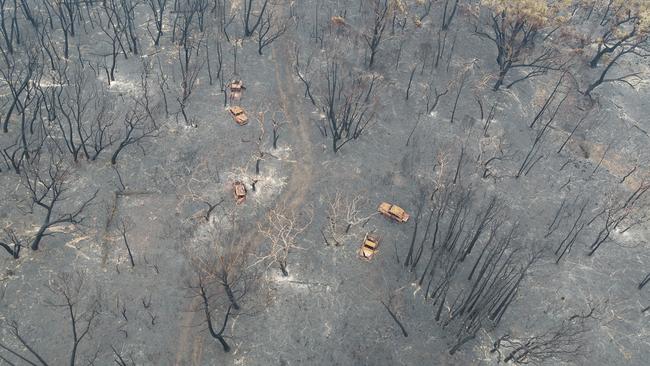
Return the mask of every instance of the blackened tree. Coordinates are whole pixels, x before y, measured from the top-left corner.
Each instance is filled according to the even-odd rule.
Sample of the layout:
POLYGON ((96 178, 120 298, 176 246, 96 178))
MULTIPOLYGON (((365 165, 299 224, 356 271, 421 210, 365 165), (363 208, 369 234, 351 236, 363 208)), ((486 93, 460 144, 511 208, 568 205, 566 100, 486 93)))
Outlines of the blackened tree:
POLYGON ((82 272, 62 272, 49 282, 48 287, 54 298, 48 302, 50 306, 61 309, 67 314, 70 324, 72 340, 72 345, 69 356, 69 365, 74 366, 79 353, 79 349, 84 339, 89 338, 92 331, 97 324, 101 308, 99 298, 93 295, 85 296, 90 290, 87 285, 85 279, 85 274, 82 272))
POLYGON ((571 360, 582 353, 586 334, 590 328, 590 322, 595 321, 594 314, 595 308, 591 307, 589 312, 585 313, 575 314, 564 320, 558 325, 535 335, 520 338, 509 334, 505 334, 497 339, 489 353, 497 353, 501 362, 502 356, 505 363, 512 362, 516 364, 541 363, 551 360, 571 360))
POLYGON ((167 2, 169 0, 147 0, 146 2, 151 12, 153 19, 151 19, 155 26, 155 34, 149 28, 149 24, 147 24, 147 30, 153 41, 155 48, 159 46, 161 37, 163 34, 163 23, 167 2))
POLYGON ((594 21, 597 22, 598 30, 589 34, 597 45, 597 49, 589 61, 590 67, 597 68, 606 55, 617 55, 621 52, 625 54, 648 54, 648 38, 650 34, 650 3, 641 0, 621 1, 612 0, 607 3, 603 2, 595 2, 595 8, 594 21))
POLYGON ((35 87, 30 81, 40 79, 42 72, 42 68, 40 65, 36 54, 32 52, 27 52, 27 60, 23 61, 19 57, 8 56, 2 48, 0 48, 0 54, 5 55, 6 67, 0 67, 0 76, 9 89, 10 93, 10 102, 8 110, 4 114, 2 127, 4 132, 7 133, 10 120, 14 112, 23 113, 23 105, 26 100, 27 90, 35 87))
POLYGON ((623 232, 640 223, 638 220, 634 220, 634 216, 640 215, 643 211, 647 209, 647 203, 642 199, 650 189, 650 184, 642 182, 637 189, 627 196, 617 197, 613 197, 607 202, 605 207, 601 210, 589 221, 588 226, 598 221, 600 229, 596 237, 590 246, 588 254, 591 257, 604 243, 608 241, 612 233, 616 230, 623 232), (626 227, 622 225, 626 222, 633 222, 626 227))
POLYGON ((4 237, 2 241, 0 241, 0 247, 4 248, 14 259, 18 259, 21 250, 24 245, 23 240, 19 238, 15 231, 10 228, 4 228, 4 237))
POLYGON ((229 319, 233 312, 233 305, 229 303, 226 307, 220 327, 217 318, 220 305, 216 300, 214 284, 204 277, 206 276, 199 273, 195 284, 190 284, 189 289, 193 295, 200 299, 199 309, 194 309, 203 313, 208 330, 211 336, 219 342, 222 347, 224 352, 230 352, 231 347, 226 340, 225 330, 229 319))
POLYGON ((460 0, 445 0, 444 3, 442 13, 441 30, 445 31, 448 30, 456 14, 460 0))
POLYGON ((111 164, 113 165, 117 164, 118 157, 125 148, 132 145, 138 145, 146 139, 151 138, 156 136, 158 129, 155 124, 147 114, 146 111, 141 110, 139 102, 134 105, 125 115, 123 121, 124 125, 124 129, 121 140, 113 152, 111 159, 111 164))
POLYGON ((269 0, 263 0, 260 10, 259 9, 252 19, 251 16, 253 14, 253 10, 256 6, 257 0, 244 0, 243 22, 244 28, 244 36, 248 37, 252 36, 259 26, 264 18, 265 13, 269 4, 269 0))
MULTIPOLYGON (((610 77, 611 72, 626 59, 636 56, 643 58, 650 57, 650 4, 646 1, 639 0, 625 1, 616 1, 612 0, 606 4, 599 2, 595 3, 589 13, 593 18, 588 19, 593 25, 590 33, 584 36, 581 45, 597 44, 597 49, 590 57, 589 66, 598 72, 597 78, 588 84, 583 94, 590 96, 593 90, 605 83, 618 82, 633 86, 641 80, 640 71, 635 66, 631 66, 631 72, 618 76, 610 77)), ((589 49, 584 52, 591 52, 589 49)))
POLYGON ((483 6, 479 9, 478 20, 484 24, 476 25, 475 33, 495 44, 497 51, 496 62, 499 68, 497 79, 492 89, 496 91, 501 87, 507 74, 514 69, 520 69, 525 70, 525 74, 509 83, 507 88, 521 81, 544 74, 548 71, 561 69, 564 63, 556 49, 543 42, 544 33, 549 33, 551 29, 559 26, 558 22, 565 18, 561 16, 566 9, 566 2, 558 1, 541 2, 524 0, 509 1, 491 0, 482 1, 483 6))
POLYGON ((82 223, 84 219, 83 214, 85 210, 96 197, 98 192, 96 191, 87 199, 81 202, 76 209, 68 211, 62 211, 59 207, 66 199, 68 171, 65 167, 62 160, 50 157, 50 162, 46 169, 33 165, 30 168, 23 171, 23 185, 27 189, 30 199, 30 208, 33 210, 37 208, 44 212, 41 224, 36 234, 31 240, 30 246, 32 250, 38 250, 41 242, 43 238, 53 235, 50 230, 53 226, 65 223, 78 224, 82 223))
POLYGON ((370 53, 370 57, 368 63, 368 67, 371 68, 374 64, 376 55, 379 49, 386 25, 389 8, 388 0, 373 0, 372 9, 373 7, 369 29, 363 36, 370 53))
MULTIPOLYGON (((90 289, 86 282, 84 272, 79 271, 75 272, 62 272, 50 279, 46 285, 51 294, 51 298, 45 301, 46 305, 56 309, 61 309, 66 315, 70 331, 71 343, 69 351, 67 364, 73 366, 80 364, 79 358, 83 356, 83 346, 91 336, 98 323, 101 310, 101 305, 98 294, 90 289)), ((5 325, 9 335, 16 341, 17 347, 0 342, 0 359, 10 365, 22 364, 46 366, 51 365, 39 351, 42 343, 37 340, 30 340, 17 320, 8 320, 5 325)), ((84 364, 93 364, 99 354, 88 354, 84 364)), ((68 332, 63 332, 57 328, 58 337, 66 337, 68 332)))
POLYGON ((373 74, 370 80, 362 74, 352 76, 341 71, 340 62, 333 61, 328 63, 325 73, 326 85, 325 95, 320 101, 320 107, 327 119, 329 132, 332 142, 333 152, 338 152, 345 144, 360 137, 375 119, 376 115, 375 111, 374 96, 378 92, 375 83, 380 79, 373 74))
POLYGON ((205 63, 205 58, 199 58, 199 50, 201 49, 205 34, 198 29, 198 15, 201 10, 200 6, 201 2, 189 2, 183 7, 177 9, 174 24, 174 33, 177 34, 176 40, 177 44, 179 65, 181 73, 181 95, 178 99, 180 107, 180 111, 187 125, 191 124, 185 110, 188 100, 194 89, 199 74, 205 63))
POLYGON ((258 54, 262 55, 263 49, 272 43, 283 35, 286 31, 288 26, 286 22, 281 19, 277 19, 272 11, 268 11, 266 15, 260 23, 259 29, 257 34, 258 48, 258 54))

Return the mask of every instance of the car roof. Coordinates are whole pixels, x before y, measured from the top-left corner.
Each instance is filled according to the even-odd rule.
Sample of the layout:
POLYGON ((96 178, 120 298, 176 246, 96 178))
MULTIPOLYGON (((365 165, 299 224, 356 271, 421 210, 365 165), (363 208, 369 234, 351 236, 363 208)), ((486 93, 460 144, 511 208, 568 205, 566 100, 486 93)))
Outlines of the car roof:
POLYGON ((402 216, 405 212, 401 207, 394 205, 392 205, 389 210, 391 213, 402 216))

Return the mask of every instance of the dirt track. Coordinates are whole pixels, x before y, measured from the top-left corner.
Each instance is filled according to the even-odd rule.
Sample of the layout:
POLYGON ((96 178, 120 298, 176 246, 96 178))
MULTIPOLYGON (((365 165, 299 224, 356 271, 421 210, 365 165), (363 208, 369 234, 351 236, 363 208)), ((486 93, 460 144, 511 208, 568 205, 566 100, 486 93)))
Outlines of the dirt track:
MULTIPOLYGON (((289 50, 285 43, 271 45, 275 72, 275 83, 284 114, 289 122, 290 130, 293 135, 292 142, 292 149, 295 155, 295 162, 287 186, 275 203, 284 203, 288 209, 298 211, 304 204, 305 198, 312 180, 313 168, 313 157, 312 144, 310 140, 309 123, 294 102, 296 94, 294 81, 291 77, 290 62, 288 58, 289 50)), ((174 364, 178 366, 185 365, 201 365, 204 337, 203 333, 197 332, 195 312, 190 310, 197 308, 199 299, 195 298, 188 305, 180 319, 178 330, 178 344, 174 364)), ((257 231, 251 231, 246 239, 242 238, 242 242, 253 243, 259 243, 264 240, 257 231)))

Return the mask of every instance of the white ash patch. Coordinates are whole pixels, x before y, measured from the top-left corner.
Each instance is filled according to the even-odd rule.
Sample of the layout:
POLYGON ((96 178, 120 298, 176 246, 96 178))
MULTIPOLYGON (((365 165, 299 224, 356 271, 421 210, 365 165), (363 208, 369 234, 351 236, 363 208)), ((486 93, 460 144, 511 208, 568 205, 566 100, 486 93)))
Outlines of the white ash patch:
POLYGON ((294 291, 309 293, 311 292, 310 288, 313 286, 310 283, 297 280, 291 275, 284 277, 281 273, 277 268, 271 268, 272 272, 270 276, 270 280, 276 283, 281 283, 284 289, 290 289, 294 291))
POLYGON ((490 127, 494 126, 492 125, 497 125, 501 126, 502 125, 502 121, 498 119, 494 118, 493 117, 490 121, 490 127))
POLYGON ((291 159, 293 151, 290 145, 281 145, 279 144, 276 149, 272 150, 271 149, 271 154, 278 159, 284 161, 295 162, 295 160, 291 159))
MULTIPOLYGON (((67 85, 67 84, 56 83, 52 82, 44 81, 40 81, 38 84, 39 87, 44 88, 63 87, 67 85)), ((8 93, 7 95, 9 95, 8 93)))
POLYGON ((262 203, 271 200, 273 196, 278 195, 287 184, 287 177, 277 177, 272 174, 265 176, 258 176, 257 179, 259 179, 256 185, 256 191, 254 197, 257 203, 262 203))
POLYGON ((612 235, 616 237, 616 239, 626 246, 633 246, 637 245, 646 241, 646 239, 641 231, 630 229, 626 231, 622 231, 626 229, 617 227, 614 231, 612 235))
POLYGON ((196 131, 196 128, 192 125, 188 125, 183 121, 181 116, 178 120, 171 116, 165 119, 161 119, 159 123, 159 127, 166 126, 165 131, 172 135, 178 135, 183 134, 187 131, 196 131))
MULTIPOLYGON (((233 229, 232 221, 217 215, 211 215, 209 223, 202 223, 198 225, 192 237, 188 242, 191 244, 189 249, 194 252, 204 250, 210 250, 211 246, 219 237, 220 233, 229 231, 233 229)), ((203 253, 206 255, 209 253, 203 253)))
POLYGON ((275 282, 282 283, 287 283, 292 284, 290 283, 297 281, 291 273, 287 276, 284 276, 279 269, 275 268, 270 268, 269 271, 272 272, 268 275, 269 279, 275 282))
MULTIPOLYGON (((109 82, 111 83, 106 88, 111 91, 125 93, 135 96, 140 94, 142 90, 140 85, 133 82, 129 82, 117 80, 109 82)), ((97 78, 103 82, 107 82, 107 80, 101 77, 97 78)))
POLYGON ((64 246, 78 251, 80 255, 89 260, 93 257, 93 261, 101 259, 101 248, 98 244, 93 235, 85 235, 81 234, 75 236, 71 239, 67 241, 64 246))
POLYGON ((195 130, 198 126, 196 123, 190 122, 192 124, 188 124, 184 123, 181 125, 182 130, 185 131, 191 130, 195 130))

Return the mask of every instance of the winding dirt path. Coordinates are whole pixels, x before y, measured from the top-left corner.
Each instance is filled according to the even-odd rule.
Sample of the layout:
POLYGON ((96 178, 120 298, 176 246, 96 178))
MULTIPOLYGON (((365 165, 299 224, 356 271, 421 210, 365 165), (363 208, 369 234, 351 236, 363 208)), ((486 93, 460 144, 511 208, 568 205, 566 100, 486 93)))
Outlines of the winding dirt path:
MULTIPOLYGON (((274 204, 284 203, 287 209, 298 211, 304 204, 305 199, 313 179, 313 150, 310 138, 310 129, 309 122, 295 102, 296 94, 296 84, 291 75, 291 62, 288 56, 290 51, 285 41, 280 44, 276 41, 271 48, 274 64, 274 72, 277 94, 280 99, 282 109, 289 123, 287 127, 291 129, 292 139, 292 149, 296 162, 293 167, 286 188, 274 204)), ((204 335, 198 332, 195 326, 195 312, 185 311, 180 319, 178 331, 178 343, 174 365, 178 366, 189 365, 201 366, 204 335)), ((260 243, 263 239, 259 233, 256 231, 250 232, 245 241, 249 243, 260 243)), ((189 305, 188 310, 195 309, 199 304, 199 299, 195 298, 189 305)), ((219 347, 215 342, 214 347, 219 347)))

